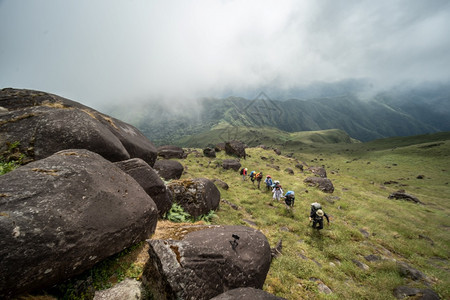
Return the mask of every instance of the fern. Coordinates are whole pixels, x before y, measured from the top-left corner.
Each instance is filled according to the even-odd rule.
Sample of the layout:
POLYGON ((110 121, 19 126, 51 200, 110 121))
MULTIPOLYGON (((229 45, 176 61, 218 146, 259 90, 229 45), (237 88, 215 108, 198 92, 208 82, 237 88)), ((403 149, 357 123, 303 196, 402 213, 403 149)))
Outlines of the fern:
POLYGON ((165 212, 164 218, 170 221, 178 223, 183 222, 189 222, 193 218, 189 213, 185 212, 183 208, 178 204, 174 202, 170 210, 166 213, 165 212))
POLYGON ((214 210, 212 210, 206 214, 201 215, 197 217, 193 217, 188 213, 184 211, 183 207, 176 203, 173 203, 173 204, 170 210, 166 213, 165 213, 163 217, 168 220, 172 222, 180 223, 185 222, 192 222, 202 221, 208 224, 210 224, 211 220, 215 217, 217 217, 214 210))

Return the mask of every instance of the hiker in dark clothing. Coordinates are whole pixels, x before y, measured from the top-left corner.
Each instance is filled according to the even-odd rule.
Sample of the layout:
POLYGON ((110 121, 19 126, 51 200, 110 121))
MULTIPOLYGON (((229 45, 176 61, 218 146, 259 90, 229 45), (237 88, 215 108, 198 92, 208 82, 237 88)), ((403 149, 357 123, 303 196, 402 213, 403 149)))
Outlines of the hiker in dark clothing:
POLYGON ((284 197, 285 201, 285 205, 287 209, 292 209, 294 205, 295 199, 295 192, 293 191, 287 191, 284 197))
POLYGON ((318 209, 318 210, 314 212, 312 210, 309 218, 310 222, 313 221, 312 228, 319 230, 323 229, 323 218, 324 216, 327 220, 329 226, 329 218, 325 212, 321 209, 318 209))
POLYGON ((264 173, 260 172, 256 174, 256 178, 258 189, 260 189, 260 185, 263 177, 263 174, 264 173))

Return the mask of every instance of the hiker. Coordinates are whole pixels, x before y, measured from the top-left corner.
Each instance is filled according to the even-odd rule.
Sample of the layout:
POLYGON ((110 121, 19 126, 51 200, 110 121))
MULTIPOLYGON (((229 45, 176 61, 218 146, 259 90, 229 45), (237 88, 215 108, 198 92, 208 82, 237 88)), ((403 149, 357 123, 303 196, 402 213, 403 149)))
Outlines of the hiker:
POLYGON ((250 179, 251 180, 253 185, 254 185, 254 182, 256 178, 256 173, 255 171, 251 171, 249 175, 250 179))
POLYGON ((281 185, 277 184, 276 184, 273 189, 272 191, 273 195, 273 199, 279 201, 280 201, 283 194, 283 191, 281 185))
POLYGON ((293 208, 295 200, 295 195, 294 191, 287 191, 287 192, 284 196, 286 208, 289 209, 293 208))
POLYGON ((248 169, 246 168, 242 168, 240 172, 240 175, 244 176, 242 178, 243 182, 244 181, 246 180, 247 172, 248 169))
POLYGON ((272 188, 274 188, 278 186, 281 187, 280 182, 281 181, 276 180, 274 182, 273 180, 272 188))
POLYGON ((257 173, 255 177, 256 177, 257 185, 258 189, 260 189, 260 184, 262 180, 263 176, 263 174, 264 173, 261 172, 257 173))
POLYGON ((271 176, 269 175, 267 175, 265 181, 267 190, 270 191, 272 187, 273 182, 271 176))
POLYGON ((321 209, 318 209, 313 212, 312 210, 309 219, 309 220, 313 222, 312 227, 313 228, 319 230, 323 229, 323 218, 324 216, 327 220, 328 226, 329 224, 329 218, 327 214, 321 209))

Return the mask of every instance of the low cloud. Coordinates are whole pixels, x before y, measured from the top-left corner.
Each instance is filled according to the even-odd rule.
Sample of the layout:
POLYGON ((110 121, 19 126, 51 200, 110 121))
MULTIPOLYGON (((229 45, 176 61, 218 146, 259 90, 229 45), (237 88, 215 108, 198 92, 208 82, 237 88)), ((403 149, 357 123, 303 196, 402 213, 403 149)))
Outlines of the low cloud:
POLYGON ((47 0, 30 2, 3 0, 0 4, 0 86, 39 89, 73 99, 95 107, 120 102, 143 102, 153 99, 169 101, 186 101, 204 96, 255 95, 264 87, 269 96, 271 87, 281 90, 300 88, 315 82, 337 82, 354 78, 370 81, 373 87, 382 88, 405 82, 450 81, 450 39, 447 32, 450 27, 450 2, 446 1, 391 0, 375 1, 192 1, 51 1, 47 0))

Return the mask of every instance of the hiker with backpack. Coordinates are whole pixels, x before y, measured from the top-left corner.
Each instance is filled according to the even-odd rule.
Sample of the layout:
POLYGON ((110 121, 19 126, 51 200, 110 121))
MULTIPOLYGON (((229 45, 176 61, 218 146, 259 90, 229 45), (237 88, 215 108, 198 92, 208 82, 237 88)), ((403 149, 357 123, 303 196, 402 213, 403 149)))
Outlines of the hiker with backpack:
POLYGON ((242 168, 240 172, 240 175, 244 176, 242 178, 243 182, 244 181, 246 180, 247 172, 248 169, 246 168, 242 168))
POLYGON ((257 185, 258 189, 260 189, 260 184, 262 180, 263 177, 263 173, 262 172, 258 172, 255 177, 256 177, 257 185))
POLYGON ((287 191, 285 195, 284 196, 285 204, 287 209, 289 209, 293 208, 295 200, 295 195, 294 191, 287 191))
POLYGON ((280 184, 275 184, 273 189, 272 191, 273 195, 273 199, 279 201, 280 201, 283 194, 283 192, 282 188, 280 184))
POLYGON ((327 220, 328 226, 329 224, 329 218, 327 214, 322 210, 320 203, 315 202, 311 204, 311 208, 309 220, 313 222, 312 227, 313 228, 319 230, 323 229, 323 218, 324 216, 327 220))
POLYGON ((272 188, 273 183, 272 179, 270 175, 267 175, 265 181, 267 190, 270 191, 272 188))
POLYGON ((250 179, 251 180, 253 185, 254 185, 254 182, 256 178, 256 173, 255 171, 251 171, 249 175, 250 179))

